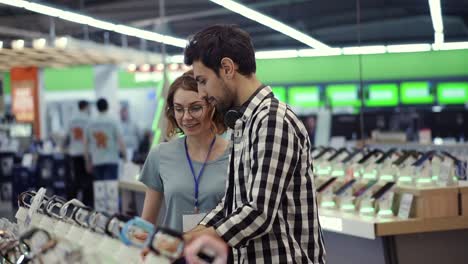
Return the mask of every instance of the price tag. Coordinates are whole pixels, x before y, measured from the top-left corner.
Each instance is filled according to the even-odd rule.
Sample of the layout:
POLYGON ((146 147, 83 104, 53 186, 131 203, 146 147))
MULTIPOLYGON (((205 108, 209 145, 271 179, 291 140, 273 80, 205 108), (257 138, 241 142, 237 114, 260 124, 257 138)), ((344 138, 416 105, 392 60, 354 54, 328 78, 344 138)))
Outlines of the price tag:
POLYGON ((452 178, 453 164, 451 161, 447 160, 443 162, 440 167, 440 182, 444 184, 444 185, 448 185, 452 182, 452 178))
POLYGON ((31 153, 27 153, 23 155, 22 164, 23 167, 27 168, 31 168, 33 164, 33 155, 31 153))
POLYGON ((398 216, 400 218, 407 219, 409 218, 412 206, 413 199, 414 197, 412 194, 404 193, 401 198, 399 207, 398 216))

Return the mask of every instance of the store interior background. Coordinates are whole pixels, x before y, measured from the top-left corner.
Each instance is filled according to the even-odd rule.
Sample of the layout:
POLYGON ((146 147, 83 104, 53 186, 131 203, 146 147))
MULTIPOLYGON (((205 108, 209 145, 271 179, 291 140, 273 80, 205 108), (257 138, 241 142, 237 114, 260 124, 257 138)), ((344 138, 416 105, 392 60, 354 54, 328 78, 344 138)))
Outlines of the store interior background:
MULTIPOLYGON (((198 30, 211 25, 222 23, 236 24, 251 34, 257 53, 257 74, 262 82, 272 86, 275 96, 292 107, 306 125, 315 146, 347 147, 416 148, 420 150, 447 149, 465 160, 468 156, 468 83, 468 0, 441 1, 444 42, 459 44, 440 49, 436 45, 441 32, 436 30, 428 1, 414 0, 318 1, 296 0, 260 1, 237 1, 287 24, 334 48, 373 46, 366 50, 354 51, 348 50, 349 54, 317 54, 306 45, 290 37, 208 1, 200 0, 173 0, 169 1, 139 0, 130 1, 90 0, 70 1, 49 0, 36 2, 82 13, 98 18, 184 39, 198 30), (391 52, 389 45, 420 44, 421 51, 407 52, 391 52)), ((23 153, 30 152, 32 141, 54 142, 56 147, 46 151, 59 153, 69 119, 76 113, 78 100, 85 99, 93 102, 102 96, 110 101, 112 115, 118 119, 121 106, 128 108, 131 120, 137 124, 141 132, 152 132, 154 144, 164 140, 164 121, 162 113, 165 92, 171 81, 188 69, 182 62, 182 48, 107 31, 39 14, 26 10, 4 5, 0 2, 0 39, 4 45, 0 52, 0 85, 4 130, 12 129, 14 137, 20 142, 15 161, 21 165, 23 153), (15 68, 28 69, 29 66, 37 68, 37 108, 35 119, 28 122, 10 122, 8 115, 13 114, 12 77, 15 68), (13 42, 22 39, 28 51, 34 40, 44 37, 50 46, 66 35, 70 46, 54 49, 53 54, 28 52, 13 48, 13 42), (115 48, 114 56, 105 52, 115 48)), ((371 240, 327 232, 325 236, 330 254, 330 263, 343 263, 347 260, 358 260, 364 253, 371 263, 392 263, 388 247, 396 245, 386 237, 371 240)), ((421 258, 402 248, 404 244, 418 242, 429 247, 440 248, 446 242, 452 249, 446 254, 459 254, 464 241, 454 239, 454 233, 442 233, 439 237, 407 236, 399 240, 397 259, 414 259, 414 263, 420 263, 421 258)), ((128 212, 141 213, 143 194, 140 185, 120 188, 120 204, 128 212)), ((13 217, 15 209, 11 208, 11 197, 15 187, 5 177, 2 181, 0 216, 13 217)), ((121 165, 121 178, 127 181, 134 180, 138 173, 139 164, 121 165)), ((425 263, 444 263, 440 252, 427 252, 425 263)), ((3 144, 0 152, 11 153, 11 146, 3 144)))

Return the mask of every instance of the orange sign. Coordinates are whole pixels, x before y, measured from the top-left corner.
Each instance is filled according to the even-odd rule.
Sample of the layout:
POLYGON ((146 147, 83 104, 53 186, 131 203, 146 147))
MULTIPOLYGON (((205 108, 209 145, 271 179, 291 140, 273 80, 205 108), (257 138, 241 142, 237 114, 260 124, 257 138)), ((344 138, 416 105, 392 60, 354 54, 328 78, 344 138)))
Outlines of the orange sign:
POLYGON ((40 135, 40 126, 39 103, 38 91, 39 87, 38 82, 38 69, 35 67, 30 67, 26 68, 11 68, 11 91, 12 111, 17 121, 22 122, 33 123, 34 133, 38 138, 40 135))
POLYGON ((74 127, 72 130, 73 135, 74 139, 78 141, 82 141, 84 137, 84 133, 82 128, 80 127, 74 127))
POLYGON ((107 136, 104 132, 98 131, 99 132, 95 132, 93 135, 95 139, 97 148, 107 148, 107 136))

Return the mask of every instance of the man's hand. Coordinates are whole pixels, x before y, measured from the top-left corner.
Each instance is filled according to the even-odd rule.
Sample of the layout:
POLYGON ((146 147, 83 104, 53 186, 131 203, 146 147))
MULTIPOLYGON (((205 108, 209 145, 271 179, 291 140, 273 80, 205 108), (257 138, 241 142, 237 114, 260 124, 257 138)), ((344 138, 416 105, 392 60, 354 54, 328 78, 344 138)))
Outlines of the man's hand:
POLYGON ((223 240, 218 237, 211 235, 204 234, 194 239, 185 249, 185 255, 186 261, 190 264, 208 263, 199 257, 200 253, 202 253, 206 255, 214 258, 212 263, 217 264, 223 264, 227 263, 228 253, 228 246, 223 240))

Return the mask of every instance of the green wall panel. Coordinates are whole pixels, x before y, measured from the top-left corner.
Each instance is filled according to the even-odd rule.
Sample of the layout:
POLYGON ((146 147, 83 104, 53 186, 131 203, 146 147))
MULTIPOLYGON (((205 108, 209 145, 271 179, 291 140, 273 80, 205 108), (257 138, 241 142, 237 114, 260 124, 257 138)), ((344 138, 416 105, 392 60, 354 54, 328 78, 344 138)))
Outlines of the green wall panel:
MULTIPOLYGON (((453 51, 437 51, 413 53, 398 53, 367 55, 362 55, 362 76, 363 80, 386 80, 420 78, 432 78, 443 77, 464 76, 468 75, 468 50, 455 50, 453 51)), ((359 56, 351 55, 347 56, 314 57, 304 58, 281 59, 263 60, 257 60, 257 73, 260 79, 266 83, 290 83, 356 81, 360 79, 359 66, 359 56)))
POLYGON ((4 73, 3 78, 3 93, 6 94, 11 94, 11 82, 10 73, 4 73))
POLYGON ((144 88, 155 87, 157 86, 159 82, 150 81, 142 82, 136 82, 135 79, 135 74, 124 70, 120 70, 118 74, 118 78, 119 88, 122 89, 127 89, 144 88))
POLYGON ((71 91, 90 90, 94 90, 94 75, 92 66, 78 66, 80 67, 62 68, 58 69, 54 68, 48 68, 44 69, 44 82, 46 91, 71 91))

